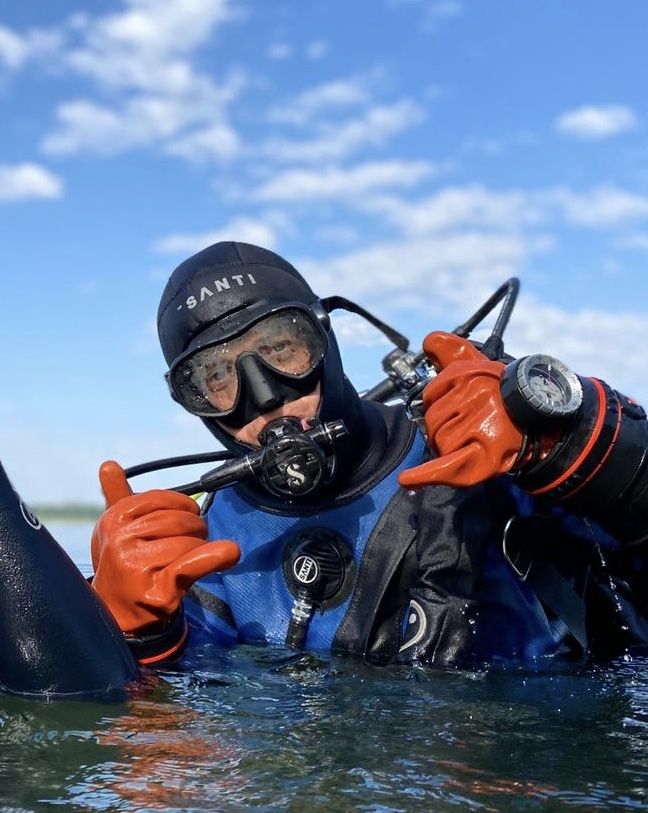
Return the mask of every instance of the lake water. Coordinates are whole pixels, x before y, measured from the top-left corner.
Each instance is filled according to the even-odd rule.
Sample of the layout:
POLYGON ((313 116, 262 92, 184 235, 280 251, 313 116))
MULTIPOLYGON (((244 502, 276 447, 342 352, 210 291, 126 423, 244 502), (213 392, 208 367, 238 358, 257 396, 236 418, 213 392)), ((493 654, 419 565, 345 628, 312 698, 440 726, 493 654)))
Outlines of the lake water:
MULTIPOLYGON (((540 675, 521 671, 430 671, 402 668, 372 669, 348 659, 297 656, 284 650, 242 647, 227 651, 206 647, 183 670, 163 673, 159 682, 123 703, 47 702, 0 697, 0 813, 30 811, 328 811, 390 812, 399 811, 577 811, 648 809, 648 660, 621 661, 608 667, 575 674, 540 675)), ((88 562, 89 527, 49 526, 78 563, 88 562)))

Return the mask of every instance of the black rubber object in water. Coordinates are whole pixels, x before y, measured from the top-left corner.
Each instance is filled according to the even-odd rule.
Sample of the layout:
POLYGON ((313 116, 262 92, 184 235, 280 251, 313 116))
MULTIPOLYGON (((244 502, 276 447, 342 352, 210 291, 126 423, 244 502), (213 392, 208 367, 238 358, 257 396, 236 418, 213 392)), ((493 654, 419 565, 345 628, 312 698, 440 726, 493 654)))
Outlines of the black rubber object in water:
POLYGON ((46 529, 29 511, 12 487, 0 464, 0 692, 49 696, 80 695, 105 696, 117 693, 139 677, 138 667, 115 621, 75 565, 46 529))

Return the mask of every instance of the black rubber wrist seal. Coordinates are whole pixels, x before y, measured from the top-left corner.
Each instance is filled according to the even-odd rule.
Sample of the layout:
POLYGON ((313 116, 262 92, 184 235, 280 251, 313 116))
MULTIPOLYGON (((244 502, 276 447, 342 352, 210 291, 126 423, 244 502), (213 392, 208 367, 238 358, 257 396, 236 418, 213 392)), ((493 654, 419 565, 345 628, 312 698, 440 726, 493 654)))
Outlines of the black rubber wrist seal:
POLYGON ((583 404, 576 419, 565 436, 545 459, 521 473, 518 480, 520 486, 534 495, 560 501, 567 510, 590 517, 622 541, 639 541, 648 536, 648 425, 643 408, 598 379, 582 379, 584 394, 583 404))
POLYGON ((166 654, 170 657, 175 657, 182 651, 187 634, 187 626, 183 610, 181 607, 170 620, 168 625, 161 632, 149 635, 133 636, 125 636, 127 642, 133 655, 140 663, 155 662, 163 660, 166 654))

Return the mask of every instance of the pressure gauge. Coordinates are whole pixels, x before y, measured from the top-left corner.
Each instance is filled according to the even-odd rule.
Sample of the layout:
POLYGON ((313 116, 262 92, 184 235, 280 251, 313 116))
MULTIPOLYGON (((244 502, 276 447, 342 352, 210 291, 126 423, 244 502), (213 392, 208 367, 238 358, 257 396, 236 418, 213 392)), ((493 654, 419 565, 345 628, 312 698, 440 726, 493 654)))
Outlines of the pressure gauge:
POLYGON ((583 400, 583 390, 580 378, 562 362, 548 355, 536 354, 519 359, 511 363, 505 368, 500 384, 500 390, 504 404, 510 416, 516 424, 522 428, 543 428, 563 422, 574 416, 579 410, 583 400))

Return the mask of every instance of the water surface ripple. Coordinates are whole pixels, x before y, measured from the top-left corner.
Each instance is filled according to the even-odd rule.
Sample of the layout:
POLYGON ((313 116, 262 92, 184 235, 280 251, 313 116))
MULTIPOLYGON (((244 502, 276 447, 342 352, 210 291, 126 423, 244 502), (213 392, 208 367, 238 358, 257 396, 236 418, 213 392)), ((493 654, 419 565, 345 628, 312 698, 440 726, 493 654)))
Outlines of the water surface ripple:
MULTIPOLYGON (((158 682, 119 704, 69 701, 50 703, 0 696, 0 813, 79 811, 262 811, 391 813, 397 811, 549 811, 648 810, 648 659, 637 659, 583 672, 544 674, 516 670, 454 671, 367 667, 352 660, 293 655, 286 651, 246 647, 225 651, 206 646, 183 671, 165 673, 158 682)), ((49 527, 84 572, 88 572, 90 525, 49 527)))
POLYGON ((117 705, 77 702, 44 703, 9 697, 0 698, 0 811, 241 811, 245 810, 318 811, 579 811, 648 809, 648 660, 638 659, 580 673, 546 674, 491 669, 479 672, 367 667, 354 661, 246 647, 225 651, 206 646, 183 671, 165 672, 158 684, 117 705))

